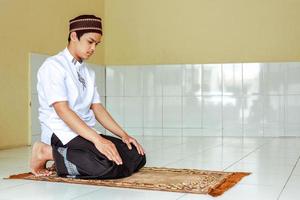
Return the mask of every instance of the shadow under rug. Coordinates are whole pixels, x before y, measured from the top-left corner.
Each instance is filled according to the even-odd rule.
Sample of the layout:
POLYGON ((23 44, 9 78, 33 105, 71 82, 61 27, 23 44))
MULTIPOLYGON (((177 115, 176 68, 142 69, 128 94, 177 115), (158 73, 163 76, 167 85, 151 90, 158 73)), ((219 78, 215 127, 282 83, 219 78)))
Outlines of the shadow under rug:
POLYGON ((138 172, 127 178, 102 180, 96 179, 84 179, 66 178, 58 177, 54 171, 52 175, 47 177, 43 176, 37 177, 30 173, 26 173, 15 175, 11 175, 8 179, 21 179, 42 181, 57 182, 92 185, 127 188, 138 189, 154 190, 174 192, 201 194, 208 194, 212 196, 219 196, 232 187, 244 177, 251 173, 239 172, 234 172, 212 171, 192 169, 180 169, 168 168, 148 167, 144 167, 138 172))

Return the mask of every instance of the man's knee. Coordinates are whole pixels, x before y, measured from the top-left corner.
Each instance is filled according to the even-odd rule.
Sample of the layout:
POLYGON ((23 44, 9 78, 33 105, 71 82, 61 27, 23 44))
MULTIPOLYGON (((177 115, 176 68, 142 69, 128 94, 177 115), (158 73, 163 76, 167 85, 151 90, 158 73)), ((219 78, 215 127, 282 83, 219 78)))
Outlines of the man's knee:
POLYGON ((145 154, 143 155, 139 155, 139 159, 140 161, 137 166, 135 170, 135 172, 139 170, 140 169, 145 166, 146 162, 146 155, 145 154))
POLYGON ((113 168, 114 164, 113 162, 107 159, 100 158, 96 155, 92 153, 88 152, 85 152, 81 154, 80 158, 78 157, 77 159, 81 160, 79 161, 78 162, 78 171, 79 171, 81 175, 96 176, 101 176, 106 173, 112 168, 113 168))

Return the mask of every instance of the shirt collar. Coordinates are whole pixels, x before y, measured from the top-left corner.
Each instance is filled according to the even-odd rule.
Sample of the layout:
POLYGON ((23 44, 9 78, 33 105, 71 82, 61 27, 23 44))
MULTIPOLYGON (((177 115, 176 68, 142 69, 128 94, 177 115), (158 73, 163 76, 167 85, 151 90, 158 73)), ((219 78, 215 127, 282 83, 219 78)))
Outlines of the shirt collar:
POLYGON ((77 61, 72 55, 68 49, 67 47, 66 47, 63 52, 64 54, 67 58, 70 63, 72 63, 72 66, 73 64, 76 68, 81 66, 83 65, 83 61, 81 62, 77 61))

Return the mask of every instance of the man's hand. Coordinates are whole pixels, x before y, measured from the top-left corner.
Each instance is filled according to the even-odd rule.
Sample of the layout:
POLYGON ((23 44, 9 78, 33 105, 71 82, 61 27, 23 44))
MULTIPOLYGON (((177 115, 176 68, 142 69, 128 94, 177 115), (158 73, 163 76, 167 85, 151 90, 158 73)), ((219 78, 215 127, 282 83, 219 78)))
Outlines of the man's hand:
POLYGON ((132 147, 131 144, 133 144, 136 148, 138 152, 140 155, 144 155, 144 151, 141 145, 132 137, 126 134, 126 135, 122 137, 122 141, 127 144, 128 147, 131 151, 132 147))
POLYGON ((114 162, 118 165, 122 165, 123 163, 121 158, 114 144, 110 141, 102 137, 95 142, 94 143, 95 147, 110 160, 114 162))

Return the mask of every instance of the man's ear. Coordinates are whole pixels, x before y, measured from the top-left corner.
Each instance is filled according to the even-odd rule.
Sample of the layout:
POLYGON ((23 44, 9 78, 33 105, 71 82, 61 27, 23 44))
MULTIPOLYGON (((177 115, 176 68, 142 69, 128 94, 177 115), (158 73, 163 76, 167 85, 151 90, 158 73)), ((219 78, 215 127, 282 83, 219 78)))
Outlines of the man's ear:
POLYGON ((77 41, 78 39, 76 32, 71 32, 70 37, 72 42, 73 41, 77 41))

